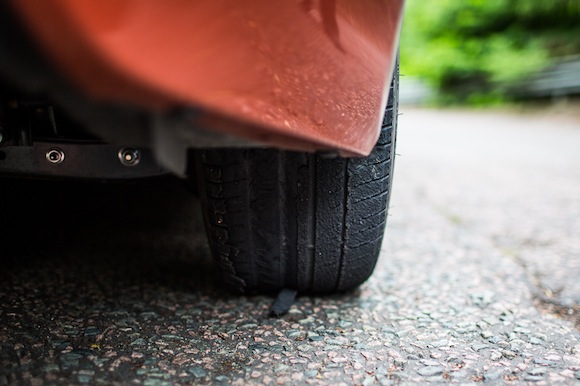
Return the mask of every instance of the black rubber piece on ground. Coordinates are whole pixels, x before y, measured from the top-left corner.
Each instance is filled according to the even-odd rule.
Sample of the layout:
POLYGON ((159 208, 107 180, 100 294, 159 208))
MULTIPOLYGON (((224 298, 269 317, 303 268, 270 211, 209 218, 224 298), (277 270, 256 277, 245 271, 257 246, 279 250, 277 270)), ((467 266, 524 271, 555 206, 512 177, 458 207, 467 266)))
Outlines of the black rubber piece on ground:
POLYGON ((221 149, 203 150, 196 153, 198 183, 210 246, 226 285, 236 292, 275 292, 287 287, 309 293, 331 293, 355 288, 367 279, 373 270, 379 255, 386 220, 392 177, 397 113, 398 71, 395 71, 379 140, 371 154, 367 158, 333 159, 314 154, 264 149, 221 149))
POLYGON ((297 292, 298 291, 294 290, 285 288, 280 291, 274 303, 270 309, 270 316, 277 317, 284 315, 288 312, 294 302, 297 292))

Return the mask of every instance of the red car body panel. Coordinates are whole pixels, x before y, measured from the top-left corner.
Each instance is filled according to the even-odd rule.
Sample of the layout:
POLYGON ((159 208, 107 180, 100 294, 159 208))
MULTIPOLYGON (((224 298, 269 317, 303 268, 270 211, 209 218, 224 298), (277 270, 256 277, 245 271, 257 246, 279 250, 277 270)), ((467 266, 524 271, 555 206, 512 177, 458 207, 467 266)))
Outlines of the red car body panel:
POLYGON ((204 112, 195 125, 237 135, 271 145, 300 150, 331 150, 352 156, 368 155, 377 140, 395 60, 404 0, 251 0, 243 2, 232 0, 213 0, 209 1, 177 0, 149 1, 133 0, 13 0, 13 6, 40 45, 66 76, 89 95, 98 99, 132 104, 163 111, 182 106, 194 106, 204 112))

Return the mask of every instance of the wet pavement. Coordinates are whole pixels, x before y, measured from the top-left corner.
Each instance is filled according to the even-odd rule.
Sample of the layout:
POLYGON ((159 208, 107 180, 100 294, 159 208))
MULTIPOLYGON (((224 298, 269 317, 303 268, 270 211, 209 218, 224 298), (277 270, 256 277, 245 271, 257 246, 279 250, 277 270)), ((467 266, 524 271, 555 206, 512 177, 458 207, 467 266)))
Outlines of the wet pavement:
POLYGON ((395 384, 441 382, 468 384, 491 383, 577 384, 580 380, 580 282, 580 119, 552 112, 480 112, 415 110, 402 107, 395 181, 387 233, 380 261, 372 278, 355 293, 325 297, 299 297, 287 315, 273 319, 267 313, 274 298, 265 296, 235 297, 223 291, 212 268, 197 203, 180 181, 170 178, 124 184, 61 183, 44 181, 0 180, 2 247, 0 259, 0 384, 252 384, 395 384))

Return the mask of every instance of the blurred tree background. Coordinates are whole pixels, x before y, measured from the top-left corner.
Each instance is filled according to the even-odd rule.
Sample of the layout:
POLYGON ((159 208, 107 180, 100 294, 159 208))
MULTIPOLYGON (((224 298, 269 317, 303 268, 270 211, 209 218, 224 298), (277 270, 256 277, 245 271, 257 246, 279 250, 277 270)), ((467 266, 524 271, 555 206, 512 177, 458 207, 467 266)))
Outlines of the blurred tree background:
POLYGON ((438 103, 445 104, 456 103, 487 104, 505 101, 511 98, 514 90, 533 74, 545 68, 559 58, 580 55, 580 0, 407 0, 401 43, 401 74, 422 79, 435 90, 438 103))

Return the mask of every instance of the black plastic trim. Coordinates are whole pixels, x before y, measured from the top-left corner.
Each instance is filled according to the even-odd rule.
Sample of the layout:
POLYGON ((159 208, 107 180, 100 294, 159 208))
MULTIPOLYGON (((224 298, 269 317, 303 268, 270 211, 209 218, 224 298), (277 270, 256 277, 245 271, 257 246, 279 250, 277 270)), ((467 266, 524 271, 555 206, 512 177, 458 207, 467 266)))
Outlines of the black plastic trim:
POLYGON ((156 163, 153 153, 150 149, 108 144, 78 144, 47 142, 35 142, 33 146, 8 146, 0 147, 0 175, 16 175, 36 177, 62 177, 96 179, 125 179, 150 177, 169 173, 156 163), (139 155, 139 163, 127 166, 119 159, 119 151, 124 148, 138 149, 139 155), (64 157, 60 162, 50 161, 46 154, 52 150, 61 151, 64 157))

